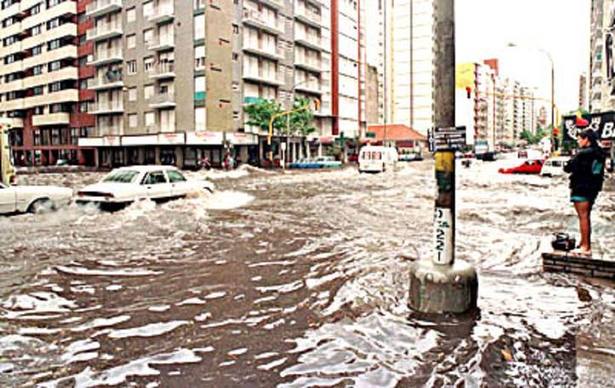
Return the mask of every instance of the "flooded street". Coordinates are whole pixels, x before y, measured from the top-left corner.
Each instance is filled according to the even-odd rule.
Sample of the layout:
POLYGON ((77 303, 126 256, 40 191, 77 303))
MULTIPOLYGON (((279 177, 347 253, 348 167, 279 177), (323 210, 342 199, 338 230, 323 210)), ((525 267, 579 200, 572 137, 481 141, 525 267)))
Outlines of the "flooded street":
MULTIPOLYGON (((432 161, 404 165, 396 171, 366 176, 351 168, 333 171, 280 173, 253 169, 208 173, 219 189, 210 197, 191 198, 158 205, 144 201, 112 214, 72 206, 50 214, 0 217, 0 386, 142 386, 146 387, 345 386, 610 386, 615 378, 615 289, 612 283, 564 275, 542 273, 540 253, 549 248, 550 234, 561 231, 577 232, 577 219, 568 200, 567 178, 499 175, 496 170, 504 162, 479 164, 458 171, 457 257, 474 263, 479 272, 479 312, 466 316, 435 321, 412 313, 407 306, 408 282, 408 257, 431 259, 433 198, 436 194, 432 161)), ((599 197, 593 214, 595 253, 615 258, 615 191, 609 187, 599 197)), ((97 180, 101 174, 69 174, 22 178, 30 181, 78 187, 97 180)))

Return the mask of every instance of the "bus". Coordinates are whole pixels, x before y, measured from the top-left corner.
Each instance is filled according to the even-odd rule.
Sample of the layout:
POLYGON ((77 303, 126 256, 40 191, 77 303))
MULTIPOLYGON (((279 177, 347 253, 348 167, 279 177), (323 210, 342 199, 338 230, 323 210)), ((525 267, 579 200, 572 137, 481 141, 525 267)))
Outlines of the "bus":
POLYGON ((5 120, 0 119, 0 182, 7 185, 11 184, 14 180, 15 176, 15 170, 12 159, 8 135, 11 127, 10 123, 5 120))

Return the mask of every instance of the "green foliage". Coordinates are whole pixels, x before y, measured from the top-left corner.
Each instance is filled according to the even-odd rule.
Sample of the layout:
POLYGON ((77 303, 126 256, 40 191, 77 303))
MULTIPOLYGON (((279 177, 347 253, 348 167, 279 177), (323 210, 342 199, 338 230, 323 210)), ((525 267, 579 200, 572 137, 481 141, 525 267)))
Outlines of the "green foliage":
POLYGON ((291 113, 289 119, 290 134, 298 134, 302 136, 306 136, 316 131, 316 129, 313 124, 314 122, 314 113, 309 105, 310 105, 310 100, 306 98, 297 98, 294 102, 293 110, 298 110, 298 111, 291 113), (307 109, 300 109, 305 108, 307 109))
MULTIPOLYGON (((316 131, 314 124, 314 114, 312 110, 309 106, 310 100, 306 98, 297 98, 294 103, 293 110, 297 110, 304 107, 307 108, 278 117, 274 120, 273 125, 274 133, 280 135, 296 135, 306 136, 316 131)), ((269 130, 269 123, 273 115, 284 112, 281 106, 277 101, 261 99, 256 102, 245 106, 244 111, 249 115, 248 125, 255 126, 266 132, 269 130)))
MULTIPOLYGON (((269 122, 274 115, 283 111, 279 103, 273 100, 260 99, 256 102, 245 106, 244 111, 249 115, 248 125, 255 126, 266 132, 269 131, 269 122)), ((279 133, 284 128, 285 122, 284 117, 279 117, 275 119, 273 124, 274 132, 279 133)))
POLYGON ((549 135, 549 130, 546 130, 542 128, 538 128, 535 134, 533 134, 525 129, 520 135, 520 138, 528 142, 528 144, 536 144, 540 142, 540 140, 549 135))

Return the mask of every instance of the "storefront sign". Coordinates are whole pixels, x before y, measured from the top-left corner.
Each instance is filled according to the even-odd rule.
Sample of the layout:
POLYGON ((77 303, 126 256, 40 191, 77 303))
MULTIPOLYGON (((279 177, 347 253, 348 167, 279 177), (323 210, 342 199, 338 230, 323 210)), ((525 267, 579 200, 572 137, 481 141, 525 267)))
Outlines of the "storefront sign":
POLYGON ((185 144, 185 134, 183 133, 162 133, 158 135, 158 144, 161 145, 181 145, 185 144))
MULTIPOLYGON (((615 140, 615 112, 611 111, 610 112, 596 113, 589 115, 590 128, 597 132, 601 140, 615 140)), ((576 128, 576 115, 562 117, 563 121, 564 141, 576 141, 578 134, 587 128, 576 128)), ((587 118, 585 114, 583 118, 587 118)))
POLYGON ((190 132, 186 133, 186 144, 193 145, 222 145, 223 141, 223 132, 205 131, 197 131, 195 132, 190 132))
POLYGON ((102 139, 102 146, 107 147, 119 147, 121 144, 121 137, 119 136, 104 136, 102 139))
POLYGON ((155 135, 145 135, 143 136, 123 136, 121 142, 123 146, 131 146, 152 145, 158 145, 158 137, 155 135))
POLYGON ((226 140, 234 145, 254 145, 258 144, 257 138, 254 134, 246 133, 226 133, 226 140))

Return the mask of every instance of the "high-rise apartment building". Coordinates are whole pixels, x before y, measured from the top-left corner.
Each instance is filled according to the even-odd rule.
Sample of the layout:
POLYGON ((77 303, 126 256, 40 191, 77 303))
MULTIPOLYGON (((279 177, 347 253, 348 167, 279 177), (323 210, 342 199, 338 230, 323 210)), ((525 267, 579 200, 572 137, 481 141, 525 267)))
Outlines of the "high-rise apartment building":
POLYGON ((87 112, 93 96, 87 89, 87 79, 91 70, 84 63, 92 48, 85 41, 85 30, 89 27, 83 12, 89 1, 60 0, 36 1, 5 0, 0 3, 0 62, 0 116, 11 119, 12 129, 10 135, 13 154, 18 165, 54 164, 60 160, 83 164, 93 163, 95 157, 93 149, 78 148, 77 143, 80 136, 88 136, 93 130, 94 122, 87 112))
POLYGON ((407 125, 424 134, 433 126, 434 103, 433 98, 434 67, 433 62, 433 38, 434 8, 433 0, 385 0, 386 7, 384 18, 386 40, 385 47, 385 75, 386 81, 384 94, 386 101, 386 122, 407 125))
MULTIPOLYGON (((243 107, 260 99, 273 99, 289 110, 297 97, 320 101, 320 110, 315 113, 317 133, 312 136, 315 142, 342 135, 348 138, 358 136, 365 123, 365 90, 364 49, 361 32, 361 3, 357 0, 296 0, 292 2, 280 0, 220 0, 212 2, 193 0, 188 7, 180 0, 123 1, 117 0, 94 0, 85 13, 94 25, 87 35, 95 53, 87 63, 97 69, 89 87, 97 94, 92 112, 96 117, 96 135, 80 139, 80 145, 98 148, 100 163, 106 165, 164 163, 193 166, 204 156, 214 163, 220 163, 226 152, 232 152, 243 162, 263 160, 268 133, 249 124, 243 107)), ((287 156, 292 159, 300 155, 301 138, 289 138, 287 156)))
POLYGON ((587 78, 586 74, 581 74, 579 78, 579 96, 578 107, 581 109, 586 109, 588 108, 587 101, 587 78))

